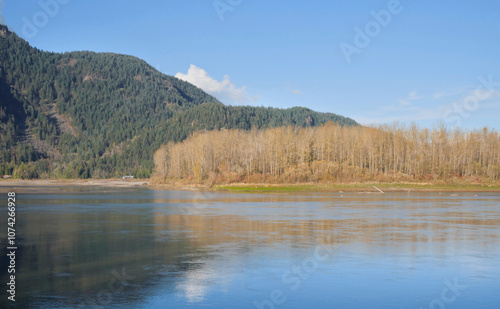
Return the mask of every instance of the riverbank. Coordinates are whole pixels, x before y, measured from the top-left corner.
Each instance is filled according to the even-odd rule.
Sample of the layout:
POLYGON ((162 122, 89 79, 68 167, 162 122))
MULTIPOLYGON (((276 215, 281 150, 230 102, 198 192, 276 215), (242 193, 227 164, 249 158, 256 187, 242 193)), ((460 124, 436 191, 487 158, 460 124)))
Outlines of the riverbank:
POLYGON ((346 183, 321 184, 315 183, 291 184, 240 183, 218 185, 210 186, 201 184, 167 183, 163 184, 147 179, 138 179, 126 180, 122 179, 82 180, 23 180, 11 179, 9 180, 0 180, 0 187, 44 187, 67 186, 88 186, 111 187, 120 187, 124 188, 133 187, 149 187, 154 189, 175 190, 196 190, 217 191, 240 192, 337 192, 372 192, 376 193, 385 192, 437 191, 456 192, 477 192, 481 191, 492 192, 500 192, 500 184, 480 184, 458 183, 447 184, 437 183, 346 183))
POLYGON ((96 179, 82 180, 78 179, 74 180, 34 180, 2 179, 0 182, 0 187, 40 187, 63 186, 92 186, 115 187, 136 187, 147 186, 149 183, 149 179, 134 179, 130 180, 118 179, 110 179, 94 180, 96 179))

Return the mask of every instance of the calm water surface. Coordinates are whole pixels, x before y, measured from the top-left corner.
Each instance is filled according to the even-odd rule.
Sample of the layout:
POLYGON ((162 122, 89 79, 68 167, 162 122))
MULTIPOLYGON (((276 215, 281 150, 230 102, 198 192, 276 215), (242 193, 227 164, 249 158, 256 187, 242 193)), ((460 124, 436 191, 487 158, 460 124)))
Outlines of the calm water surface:
MULTIPOLYGON (((157 191, 143 188, 137 189, 55 187, 51 188, 9 188, 17 193, 17 308, 359 308, 500 308, 500 193, 459 193, 457 197, 446 193, 401 193, 379 194, 344 193, 252 194, 157 191)), ((6 209, 0 215, 2 229, 0 245, 6 248, 6 209)), ((1 259, 1 280, 7 283, 7 260, 4 253, 1 259)), ((4 291, 0 304, 2 308, 9 306, 4 291)))

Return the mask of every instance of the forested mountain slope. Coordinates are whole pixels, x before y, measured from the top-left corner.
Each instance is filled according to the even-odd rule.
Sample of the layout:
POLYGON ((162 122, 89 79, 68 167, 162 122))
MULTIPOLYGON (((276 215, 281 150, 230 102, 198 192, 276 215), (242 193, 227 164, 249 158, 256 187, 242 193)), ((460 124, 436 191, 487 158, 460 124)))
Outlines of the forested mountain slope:
POLYGON ((286 125, 313 126, 330 121, 345 125, 358 125, 354 120, 333 114, 318 113, 304 108, 280 109, 256 107, 225 106, 216 99, 193 85, 159 72, 144 61, 131 56, 108 53, 80 52, 60 53, 45 52, 32 47, 5 26, 0 25, 0 173, 26 178, 101 178, 132 174, 138 177, 149 177, 153 167, 153 152, 168 141, 181 141, 196 130, 266 128, 286 125))

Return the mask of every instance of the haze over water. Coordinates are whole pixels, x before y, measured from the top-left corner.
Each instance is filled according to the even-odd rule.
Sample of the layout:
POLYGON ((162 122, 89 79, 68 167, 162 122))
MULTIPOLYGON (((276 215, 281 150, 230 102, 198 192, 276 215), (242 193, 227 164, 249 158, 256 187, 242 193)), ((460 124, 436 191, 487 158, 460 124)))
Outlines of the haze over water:
MULTIPOLYGON (((440 192, 371 194, 355 193, 291 193, 241 194, 217 192, 195 192, 105 188, 10 188, 17 193, 18 272, 17 277, 17 307, 23 308, 342 308, 498 308, 500 299, 500 193, 460 193, 456 196, 440 192)), ((5 237, 1 237, 0 245, 6 248, 5 237)), ((2 271, 2 282, 7 282, 6 274, 2 271)), ((3 211, 0 220, 7 221, 3 211)), ((1 307, 9 305, 2 299, 1 307)))

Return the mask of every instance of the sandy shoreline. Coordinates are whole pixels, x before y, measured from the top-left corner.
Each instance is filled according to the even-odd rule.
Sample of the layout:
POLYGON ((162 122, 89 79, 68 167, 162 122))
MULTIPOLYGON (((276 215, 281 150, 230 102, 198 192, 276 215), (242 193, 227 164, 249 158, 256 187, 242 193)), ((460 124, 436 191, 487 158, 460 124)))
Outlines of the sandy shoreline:
POLYGON ((146 186, 150 183, 148 179, 121 180, 123 179, 89 180, 19 180, 0 180, 0 187, 40 187, 63 186, 92 186, 115 187, 137 187, 146 186))

